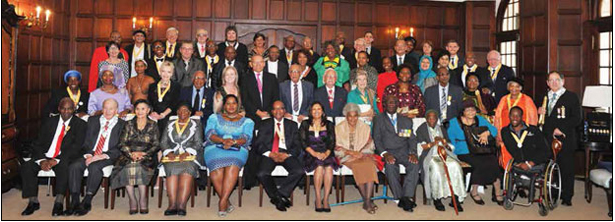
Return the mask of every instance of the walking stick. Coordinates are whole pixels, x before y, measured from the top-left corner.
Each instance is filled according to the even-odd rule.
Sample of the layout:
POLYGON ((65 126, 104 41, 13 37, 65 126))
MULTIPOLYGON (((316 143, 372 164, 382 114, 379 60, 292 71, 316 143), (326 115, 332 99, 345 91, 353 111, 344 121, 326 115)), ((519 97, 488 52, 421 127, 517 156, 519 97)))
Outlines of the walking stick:
POLYGON ((447 156, 446 149, 441 141, 437 141, 437 149, 438 155, 442 161, 444 169, 447 179, 451 195, 453 204, 455 211, 456 215, 458 215, 458 211, 457 200, 455 197, 454 191, 452 185, 448 169, 446 163, 447 156))

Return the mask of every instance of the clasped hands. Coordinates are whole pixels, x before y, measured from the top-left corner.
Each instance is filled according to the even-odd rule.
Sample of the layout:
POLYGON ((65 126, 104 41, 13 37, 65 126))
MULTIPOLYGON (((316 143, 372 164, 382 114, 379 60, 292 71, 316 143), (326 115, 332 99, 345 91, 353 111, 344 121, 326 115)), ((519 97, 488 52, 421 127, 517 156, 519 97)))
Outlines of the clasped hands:
MULTIPOLYGON (((386 153, 383 156, 385 160, 386 163, 391 164, 395 164, 396 160, 396 159, 392 154, 386 153)), ((408 161, 413 164, 418 164, 418 159, 416 155, 417 154, 410 154, 408 157, 408 161)))
POLYGON ((271 158, 274 162, 279 163, 281 163, 285 161, 289 156, 287 153, 275 152, 270 152, 269 154, 269 158, 271 158))
POLYGON ((106 159, 108 158, 107 154, 91 155, 93 154, 86 154, 85 163, 86 166, 88 166, 92 163, 101 160, 106 159))

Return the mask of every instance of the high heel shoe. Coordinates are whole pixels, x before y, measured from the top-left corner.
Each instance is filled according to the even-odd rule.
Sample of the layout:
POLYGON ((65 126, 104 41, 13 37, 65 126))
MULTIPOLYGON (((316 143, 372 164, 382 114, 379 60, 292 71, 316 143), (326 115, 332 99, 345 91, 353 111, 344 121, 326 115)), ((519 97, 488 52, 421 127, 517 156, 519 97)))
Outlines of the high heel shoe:
POLYGON ((219 217, 223 217, 222 218, 226 217, 228 213, 226 212, 228 211, 218 211, 218 213, 217 213, 219 217))
POLYGON ((168 209, 170 210, 165 210, 164 213, 165 216, 168 216, 177 215, 178 213, 177 209, 168 209))
POLYGON ((476 197, 477 197, 481 198, 480 197, 477 193, 477 195, 470 194, 471 198, 475 203, 479 205, 483 205, 485 204, 483 200, 482 201, 482 197, 481 199, 476 199, 476 197))
POLYGON ((133 215, 138 213, 138 210, 137 209, 133 210, 131 210, 133 209, 129 210, 129 215, 133 215))

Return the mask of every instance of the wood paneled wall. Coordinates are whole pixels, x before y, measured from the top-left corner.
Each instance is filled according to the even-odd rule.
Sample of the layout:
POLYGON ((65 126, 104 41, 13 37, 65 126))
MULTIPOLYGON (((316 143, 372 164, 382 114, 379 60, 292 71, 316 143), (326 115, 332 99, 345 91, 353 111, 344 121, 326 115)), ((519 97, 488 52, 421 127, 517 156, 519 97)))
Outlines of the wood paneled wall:
POLYGON ((465 3, 465 42, 464 47, 466 52, 474 51, 476 62, 480 66, 486 66, 487 64, 486 60, 488 52, 495 48, 496 39, 494 34, 496 29, 496 22, 495 15, 496 17, 494 2, 474 2, 470 1, 465 3))
POLYGON ((521 18, 520 29, 521 62, 519 71, 526 81, 524 91, 531 95, 540 96, 545 94, 548 88, 546 84, 546 74, 553 70, 557 70, 565 75, 566 88, 582 96, 583 87, 585 79, 583 75, 583 46, 590 43, 583 41, 583 23, 588 20, 586 2, 582 0, 525 0, 520 2, 520 14, 521 18))
MULTIPOLYGON (((62 77, 64 72, 69 69, 69 13, 69 0, 32 0, 30 1, 19 1, 20 11, 34 11, 34 6, 39 5, 45 9, 49 8, 53 12, 50 18, 48 25, 45 29, 35 26, 28 28, 21 26, 18 30, 16 80, 16 97, 15 101, 16 115, 16 124, 20 132, 20 138, 32 138, 38 131, 41 109, 47 101, 50 96, 50 89, 60 87, 63 83, 62 77)), ((9 1, 9 3, 17 5, 15 1, 9 1)), ((44 17, 43 12, 40 17, 44 17)))

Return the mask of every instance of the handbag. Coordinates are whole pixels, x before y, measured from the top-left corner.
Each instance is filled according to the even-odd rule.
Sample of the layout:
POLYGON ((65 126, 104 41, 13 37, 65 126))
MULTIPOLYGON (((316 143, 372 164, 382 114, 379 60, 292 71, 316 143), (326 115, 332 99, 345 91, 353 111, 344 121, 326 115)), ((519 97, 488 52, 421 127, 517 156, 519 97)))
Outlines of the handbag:
POLYGON ((495 138, 491 135, 489 135, 487 144, 482 144, 479 142, 480 136, 484 132, 489 130, 488 127, 484 126, 479 126, 475 127, 472 127, 472 128, 469 133, 470 135, 468 139, 469 141, 468 146, 470 153, 475 154, 493 154, 495 150, 496 144, 495 138))

